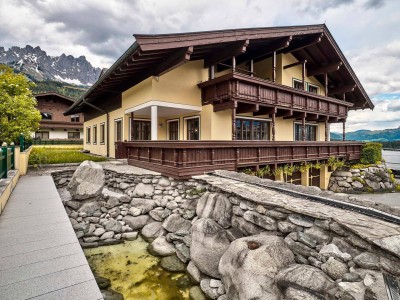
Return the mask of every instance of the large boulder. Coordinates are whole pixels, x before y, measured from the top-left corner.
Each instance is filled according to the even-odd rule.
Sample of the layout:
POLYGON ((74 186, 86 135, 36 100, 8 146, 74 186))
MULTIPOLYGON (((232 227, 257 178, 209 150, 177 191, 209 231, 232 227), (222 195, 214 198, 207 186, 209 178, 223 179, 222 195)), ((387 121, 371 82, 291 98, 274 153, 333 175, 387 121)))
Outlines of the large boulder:
POLYGON ((271 235, 262 234, 241 238, 233 241, 227 250, 222 256, 219 263, 219 270, 224 284, 228 299, 232 300, 249 299, 280 299, 280 293, 275 283, 275 277, 278 272, 283 269, 294 263, 294 255, 285 244, 283 238, 271 235))
POLYGON ((148 215, 142 215, 134 217, 129 215, 123 218, 123 220, 126 224, 127 225, 134 230, 137 230, 142 228, 149 222, 150 218, 148 215))
POLYGON ((140 214, 145 214, 152 210, 156 205, 155 200, 149 199, 137 198, 133 198, 130 203, 131 206, 135 208, 140 209, 140 214))
MULTIPOLYGON (((276 275, 275 280, 279 287, 286 294, 292 294, 294 293, 293 289, 297 290, 301 290, 301 293, 306 292, 312 295, 310 298, 313 296, 318 299, 326 299, 327 297, 326 292, 335 287, 334 282, 323 272, 319 269, 308 265, 302 265, 296 264, 290 266, 287 268, 282 270, 276 275)), ((288 295, 285 296, 288 298, 288 295)))
POLYGON ((174 245, 166 241, 166 237, 162 236, 157 238, 148 246, 148 251, 152 254, 156 256, 170 256, 174 254, 175 254, 175 249, 174 245))
POLYGON ((231 223, 232 213, 232 205, 228 198, 220 194, 206 192, 198 201, 196 209, 196 213, 199 218, 209 218, 214 220, 223 227, 226 228, 230 227, 231 223))
POLYGON ((80 165, 76 170, 73 175, 67 187, 67 189, 71 195, 75 200, 82 200, 91 198, 99 196, 101 193, 105 183, 105 176, 104 171, 101 165, 91 161, 83 161, 80 165))
POLYGON ((161 236, 165 235, 167 232, 162 226, 162 222, 151 222, 143 227, 141 231, 141 233, 143 237, 147 242, 151 242, 158 237, 161 236))
POLYGON ((115 192, 111 191, 106 188, 105 187, 102 191, 102 195, 104 199, 107 199, 106 207, 110 209, 119 205, 122 203, 128 203, 130 200, 130 198, 125 194, 115 192))
POLYGON ((190 255, 193 262, 198 268, 203 273, 214 278, 220 278, 220 274, 218 270, 218 265, 221 257, 229 246, 230 242, 224 229, 213 220, 205 218, 201 218, 193 224, 191 233, 192 235, 190 250, 190 255))
POLYGON ((170 232, 174 233, 178 231, 189 231, 191 226, 191 222, 188 220, 183 219, 179 214, 172 214, 167 218, 165 219, 162 225, 168 232, 170 232))

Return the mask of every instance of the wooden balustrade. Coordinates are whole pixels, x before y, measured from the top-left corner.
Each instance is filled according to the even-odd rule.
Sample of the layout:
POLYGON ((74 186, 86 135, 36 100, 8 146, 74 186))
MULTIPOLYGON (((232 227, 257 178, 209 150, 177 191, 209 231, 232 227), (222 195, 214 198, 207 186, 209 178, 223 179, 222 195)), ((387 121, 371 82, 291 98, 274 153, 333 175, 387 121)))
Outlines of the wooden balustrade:
POLYGON ((351 160, 360 158, 362 142, 288 142, 254 141, 141 141, 134 142, 122 142, 116 143, 116 158, 127 158, 130 165, 144 168, 176 178, 186 178, 219 169, 230 170, 235 170, 246 167, 281 164, 309 161, 325 160, 332 156, 351 160))

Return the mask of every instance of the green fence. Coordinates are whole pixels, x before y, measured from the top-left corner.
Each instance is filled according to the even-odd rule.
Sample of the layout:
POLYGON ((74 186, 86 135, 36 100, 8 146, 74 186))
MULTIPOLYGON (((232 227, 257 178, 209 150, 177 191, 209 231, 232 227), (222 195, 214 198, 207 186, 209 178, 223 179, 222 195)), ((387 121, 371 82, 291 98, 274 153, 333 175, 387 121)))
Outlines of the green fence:
POLYGON ((42 140, 36 139, 38 140, 33 139, 35 140, 32 140, 32 145, 83 145, 83 141, 82 139, 78 140, 42 140))
POLYGON ((9 147, 7 147, 7 144, 3 144, 1 148, 0 155, 0 178, 7 178, 8 176, 8 171, 15 168, 15 147, 16 146, 12 145, 9 147))

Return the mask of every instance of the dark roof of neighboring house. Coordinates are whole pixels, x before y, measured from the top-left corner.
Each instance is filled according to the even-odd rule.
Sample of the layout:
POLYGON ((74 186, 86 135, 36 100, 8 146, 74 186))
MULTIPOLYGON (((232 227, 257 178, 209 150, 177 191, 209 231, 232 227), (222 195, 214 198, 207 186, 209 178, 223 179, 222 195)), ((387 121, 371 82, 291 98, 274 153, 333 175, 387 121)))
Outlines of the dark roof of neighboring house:
POLYGON ((76 100, 74 99, 64 95, 62 95, 56 92, 44 92, 46 93, 41 93, 33 94, 33 95, 35 98, 54 97, 60 98, 67 101, 74 103, 78 100, 76 100))
MULTIPOLYGON (((240 29, 152 35, 134 34, 136 41, 128 49, 98 80, 86 93, 67 110, 65 114, 70 114, 82 111, 85 102, 96 104, 99 100, 110 99, 149 77, 160 75, 186 61, 204 59, 205 67, 216 62, 222 62, 233 56, 237 57, 238 64, 251 58, 258 57, 259 59, 271 56, 273 51, 280 53, 292 53, 299 61, 307 59, 307 68, 326 66, 327 67, 337 64, 343 65, 337 71, 329 73, 329 80, 332 86, 336 88, 351 84, 355 86, 354 91, 346 93, 346 101, 354 103, 353 109, 368 108, 374 109, 373 104, 347 60, 335 41, 325 24, 313 25, 240 29)), ((314 75, 320 82, 324 82, 323 75, 314 75)))

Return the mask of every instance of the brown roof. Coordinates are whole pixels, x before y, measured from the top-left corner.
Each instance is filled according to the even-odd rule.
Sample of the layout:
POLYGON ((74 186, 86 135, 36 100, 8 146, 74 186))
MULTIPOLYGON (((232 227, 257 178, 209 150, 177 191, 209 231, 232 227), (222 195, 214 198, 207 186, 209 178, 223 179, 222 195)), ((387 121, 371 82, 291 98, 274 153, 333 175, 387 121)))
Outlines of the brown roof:
MULTIPOLYGON (((299 61, 307 59, 307 68, 326 66, 342 62, 342 66, 337 71, 329 73, 329 79, 330 87, 339 88, 350 84, 355 86, 354 91, 346 93, 346 101, 354 103, 353 109, 366 108, 374 108, 373 104, 351 67, 326 26, 323 24, 317 25, 241 29, 184 33, 149 35, 135 34, 136 41, 99 79, 79 100, 70 107, 66 114, 70 114, 82 111, 84 107, 83 101, 95 104, 102 100, 112 98, 147 78, 161 74, 177 65, 178 59, 183 56, 194 60, 204 59, 206 65, 219 58, 229 59, 231 49, 246 46, 246 50, 236 57, 239 63, 255 57, 262 58, 270 56, 275 49, 279 53, 292 53, 299 61), (214 58, 217 53, 221 53, 221 57, 214 58), (286 48, 281 46, 286 43, 286 48)), ((314 75, 320 82, 324 82, 322 75, 314 75)))
POLYGON ((75 103, 77 100, 74 99, 64 95, 62 95, 56 92, 44 92, 46 93, 41 93, 33 94, 33 95, 37 100, 37 98, 50 97, 55 97, 60 98, 69 102, 75 103))

